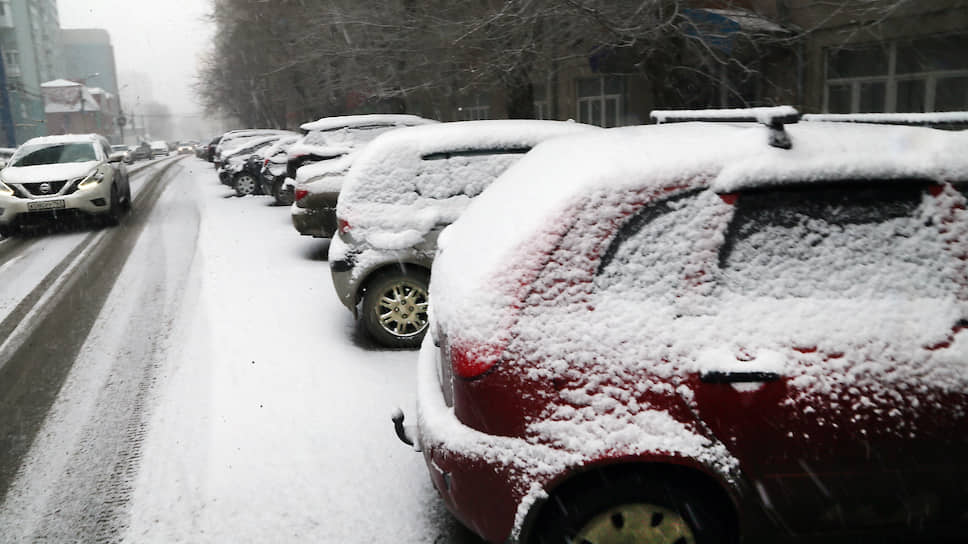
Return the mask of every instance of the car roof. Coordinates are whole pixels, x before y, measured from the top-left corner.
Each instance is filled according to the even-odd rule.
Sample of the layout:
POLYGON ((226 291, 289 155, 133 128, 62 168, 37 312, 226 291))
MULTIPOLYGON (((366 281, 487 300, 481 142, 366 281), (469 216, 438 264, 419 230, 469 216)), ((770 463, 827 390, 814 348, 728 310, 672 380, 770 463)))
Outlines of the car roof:
POLYGON ((423 118, 415 115, 403 114, 369 114, 365 115, 357 115, 326 117, 315 121, 302 124, 300 128, 307 131, 324 131, 345 128, 355 128, 370 126, 412 126, 431 123, 437 123, 437 121, 423 118))
POLYGON ((679 124, 626 127, 579 134, 542 143, 511 168, 468 207, 460 219, 443 232, 439 241, 444 252, 452 253, 449 263, 459 263, 461 283, 473 290, 502 269, 507 258, 543 228, 548 228, 570 207, 599 191, 612 192, 670 188, 710 188, 721 193, 782 184, 835 182, 855 179, 914 178, 939 181, 968 179, 968 132, 953 132, 927 128, 835 123, 800 123, 784 127, 792 143, 792 149, 779 149, 769 145, 770 130, 767 126, 700 122, 679 124))
POLYGON ((79 143, 100 141, 102 137, 96 134, 68 134, 62 135, 47 136, 32 138, 25 142, 23 145, 36 145, 64 143, 79 143))

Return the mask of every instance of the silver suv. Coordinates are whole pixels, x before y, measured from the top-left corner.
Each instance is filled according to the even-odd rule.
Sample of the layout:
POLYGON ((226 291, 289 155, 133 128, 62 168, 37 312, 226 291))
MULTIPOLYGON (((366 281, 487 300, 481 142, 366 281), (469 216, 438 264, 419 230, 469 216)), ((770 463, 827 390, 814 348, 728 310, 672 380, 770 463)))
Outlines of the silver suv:
POLYGON ((572 122, 503 120, 448 123, 399 129, 380 136, 357 156, 343 186, 337 207, 337 236, 331 241, 329 257, 334 286, 341 301, 362 320, 366 330, 378 343, 390 347, 417 347, 427 329, 427 290, 439 232, 457 219, 467 205, 535 145, 544 140, 597 128, 572 122))
POLYGON ((110 223, 117 223, 122 213, 131 208, 130 189, 127 170, 123 163, 124 152, 111 153, 111 146, 104 137, 92 134, 39 137, 29 140, 19 147, 7 165, 0 173, 0 234, 8 236, 18 231, 21 225, 42 220, 57 219, 63 216, 80 214, 106 217, 110 223))

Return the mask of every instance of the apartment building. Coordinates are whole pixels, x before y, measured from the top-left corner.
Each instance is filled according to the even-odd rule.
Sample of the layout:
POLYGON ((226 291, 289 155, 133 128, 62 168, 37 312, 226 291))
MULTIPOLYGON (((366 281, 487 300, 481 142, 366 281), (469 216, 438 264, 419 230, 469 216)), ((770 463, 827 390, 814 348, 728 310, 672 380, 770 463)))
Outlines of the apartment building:
POLYGON ((3 111, 2 119, 5 130, 3 135, 7 145, 18 145, 28 139, 46 134, 44 101, 41 86, 42 82, 54 79, 62 70, 59 42, 59 22, 56 0, 0 0, 0 55, 3 61, 3 85, 0 89, 0 107, 3 111))

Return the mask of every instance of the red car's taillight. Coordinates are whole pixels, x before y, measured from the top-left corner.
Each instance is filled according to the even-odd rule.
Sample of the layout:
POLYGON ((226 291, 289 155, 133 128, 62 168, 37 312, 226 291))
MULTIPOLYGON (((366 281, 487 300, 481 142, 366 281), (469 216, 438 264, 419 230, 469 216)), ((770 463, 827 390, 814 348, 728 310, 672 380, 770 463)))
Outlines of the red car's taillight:
POLYGON ((267 158, 265 158, 263 163, 263 167, 265 167, 269 164, 270 160, 267 158))
POLYGON ((294 192, 295 201, 299 201, 305 197, 309 194, 309 191, 305 189, 296 188, 294 192))
POLYGON ((471 342, 459 342, 450 346, 449 351, 450 362, 455 375, 465 379, 471 379, 481 376, 493 367, 499 360, 502 350, 498 345, 471 342))
POLYGON ((338 217, 338 228, 339 232, 344 234, 348 233, 351 229, 351 225, 344 219, 338 217))

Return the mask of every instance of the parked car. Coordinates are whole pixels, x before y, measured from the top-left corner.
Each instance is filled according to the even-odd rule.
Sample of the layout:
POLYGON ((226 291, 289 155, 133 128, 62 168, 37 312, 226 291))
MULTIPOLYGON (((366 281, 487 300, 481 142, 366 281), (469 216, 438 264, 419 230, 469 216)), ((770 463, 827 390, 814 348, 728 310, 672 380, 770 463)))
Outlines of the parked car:
POLYGON ((161 156, 169 156, 170 151, 169 150, 167 142, 159 140, 151 142, 150 147, 151 154, 150 157, 151 159, 161 156))
POLYGON ((298 134, 290 131, 271 129, 241 129, 227 132, 221 136, 213 151, 213 162, 216 170, 221 169, 223 151, 238 149, 244 144, 244 140, 258 138, 273 135, 286 135, 298 134))
POLYGON ((112 153, 108 140, 98 135, 89 134, 40 137, 29 140, 19 147, 7 166, 0 173, 0 235, 9 236, 18 232, 21 226, 79 214, 104 217, 112 224, 117 224, 122 214, 131 208, 131 200, 127 169, 122 163, 123 153, 112 153))
POLYGON ((211 140, 206 144, 204 144, 197 154, 198 157, 203 159, 209 162, 214 162, 215 149, 221 139, 224 135, 218 135, 211 140))
POLYGON ((336 208, 343 182, 355 159, 357 153, 348 153, 302 166, 298 169, 295 180, 287 179, 284 183, 284 190, 288 188, 292 191, 294 201, 291 207, 291 218, 293 226, 300 234, 321 238, 331 238, 335 236, 337 227, 336 208))
POLYGON ((497 120, 437 124, 401 129, 382 135, 366 147, 355 160, 340 194, 336 209, 338 236, 331 241, 329 259, 334 286, 341 302, 359 317, 370 336, 379 343, 391 347, 417 347, 427 328, 427 288, 439 231, 457 218, 470 201, 486 189, 489 184, 539 142, 552 138, 597 129, 592 126, 570 122, 523 120, 497 120))
POLYGON ((224 150, 222 156, 222 164, 218 173, 221 182, 235 189, 239 196, 261 193, 260 175, 263 163, 255 154, 277 142, 283 136, 275 134, 249 138, 244 138, 234 141, 240 147, 224 150))
POLYGON ((790 108, 752 112, 771 127, 704 123, 620 128, 550 141, 538 146, 485 192, 440 237, 430 290, 434 322, 420 352, 416 433, 396 416, 398 434, 421 449, 433 482, 451 512, 490 542, 803 542, 903 540, 963 537, 968 503, 964 500, 968 478, 968 313, 965 264, 968 255, 967 134, 923 128, 819 123, 788 124, 790 108))
POLYGON ((287 150, 301 137, 294 135, 280 138, 275 143, 260 150, 255 156, 262 161, 259 167, 259 177, 262 193, 273 197, 276 204, 287 206, 292 205, 294 199, 292 186, 284 184, 286 180, 287 150))
POLYGON ((302 139, 288 149, 287 176, 291 179, 296 179, 297 170, 301 167, 318 161, 331 159, 358 149, 384 132, 398 128, 438 122, 417 116, 400 114, 371 114, 365 115, 340 116, 323 118, 316 121, 303 124, 299 127, 306 132, 302 139))

